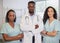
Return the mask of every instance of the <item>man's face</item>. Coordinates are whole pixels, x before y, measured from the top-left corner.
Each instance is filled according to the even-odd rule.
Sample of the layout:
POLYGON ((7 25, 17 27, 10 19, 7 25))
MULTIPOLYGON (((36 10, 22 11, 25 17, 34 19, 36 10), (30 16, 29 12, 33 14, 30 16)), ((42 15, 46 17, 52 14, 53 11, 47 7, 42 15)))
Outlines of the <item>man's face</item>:
POLYGON ((28 7, 29 13, 34 13, 35 8, 35 4, 31 3, 27 5, 29 6, 28 7))

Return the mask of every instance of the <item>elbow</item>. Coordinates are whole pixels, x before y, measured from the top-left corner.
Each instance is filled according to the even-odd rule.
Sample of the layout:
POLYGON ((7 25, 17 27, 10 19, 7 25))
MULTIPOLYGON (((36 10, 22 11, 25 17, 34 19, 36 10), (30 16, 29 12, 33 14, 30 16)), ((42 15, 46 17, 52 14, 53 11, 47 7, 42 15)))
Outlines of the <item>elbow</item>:
POLYGON ((7 37, 3 37, 4 41, 8 41, 10 39, 7 37))
POLYGON ((3 37, 4 41, 8 41, 8 38, 4 38, 3 37))
POLYGON ((8 38, 7 37, 3 37, 4 42, 5 41, 8 41, 8 38))

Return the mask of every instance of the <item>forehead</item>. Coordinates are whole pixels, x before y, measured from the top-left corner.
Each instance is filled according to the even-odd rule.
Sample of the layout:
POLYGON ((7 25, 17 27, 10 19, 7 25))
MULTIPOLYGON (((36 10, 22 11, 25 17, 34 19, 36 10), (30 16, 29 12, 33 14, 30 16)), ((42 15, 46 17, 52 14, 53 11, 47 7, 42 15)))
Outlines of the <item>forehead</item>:
POLYGON ((9 14, 13 14, 15 13, 11 11, 10 13, 9 11, 9 14))
POLYGON ((49 8, 48 10, 52 10, 53 12, 53 8, 49 8))
POLYGON ((11 11, 10 13, 9 11, 9 15, 15 15, 15 13, 11 11))
POLYGON ((29 3, 28 6, 35 6, 35 4, 33 3, 29 3))

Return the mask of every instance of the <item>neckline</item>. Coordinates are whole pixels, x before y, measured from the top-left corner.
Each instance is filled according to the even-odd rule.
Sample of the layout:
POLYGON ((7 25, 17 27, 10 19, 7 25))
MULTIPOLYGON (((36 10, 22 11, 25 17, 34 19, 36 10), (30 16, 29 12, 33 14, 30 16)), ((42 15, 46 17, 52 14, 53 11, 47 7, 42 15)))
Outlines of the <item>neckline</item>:
POLYGON ((49 18, 48 20, 48 24, 51 25, 55 20, 56 19, 52 20, 52 21, 53 22, 49 23, 49 18))
POLYGON ((8 23, 7 24, 13 29, 15 28, 15 24, 14 22, 14 27, 13 27, 8 23))

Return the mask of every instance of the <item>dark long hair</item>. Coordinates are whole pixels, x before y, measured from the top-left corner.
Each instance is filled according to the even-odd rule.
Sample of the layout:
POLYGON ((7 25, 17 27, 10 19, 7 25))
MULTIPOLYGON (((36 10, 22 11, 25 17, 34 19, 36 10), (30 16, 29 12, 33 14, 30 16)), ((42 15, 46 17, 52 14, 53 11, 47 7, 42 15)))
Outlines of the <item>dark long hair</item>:
MULTIPOLYGON (((10 12, 14 12, 15 14, 15 11, 11 9, 7 12, 5 21, 8 22, 9 22, 9 20, 8 16, 10 12)), ((16 22, 16 14, 15 17, 14 22, 16 22)))
POLYGON ((50 7, 47 7, 44 13, 43 20, 44 25, 45 24, 47 20, 48 19, 49 19, 48 13, 47 13, 49 8, 52 8, 54 12, 53 18, 54 17, 56 20, 57 18, 57 13, 55 9, 56 8, 51 7, 53 6, 48 6, 50 7))

